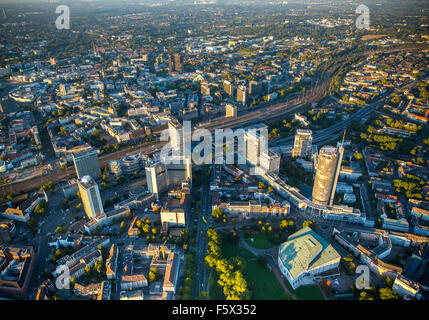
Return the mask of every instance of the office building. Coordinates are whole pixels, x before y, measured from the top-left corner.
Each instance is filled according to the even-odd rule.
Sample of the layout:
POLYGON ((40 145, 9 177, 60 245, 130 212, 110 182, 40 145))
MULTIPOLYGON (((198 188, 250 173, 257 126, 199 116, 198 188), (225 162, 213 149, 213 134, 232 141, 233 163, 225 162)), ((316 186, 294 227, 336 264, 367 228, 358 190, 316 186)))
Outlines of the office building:
POLYGON ((173 187, 181 186, 184 181, 192 181, 192 166, 191 159, 181 156, 172 156, 168 163, 163 159, 153 160, 147 163, 146 168, 146 178, 149 191, 159 198, 159 194, 168 190, 168 188, 173 187))
POLYGON ((172 187, 181 186, 184 181, 192 181, 192 166, 191 159, 186 157, 180 156, 173 156, 170 163, 166 163, 165 166, 167 173, 167 179, 168 187, 172 187))
POLYGON ((78 185, 80 194, 84 207, 85 212, 90 219, 95 219, 104 213, 104 211, 97 183, 93 180, 91 176, 85 176, 78 181, 78 185))
POLYGON ((161 210, 160 216, 161 220, 161 225, 162 225, 167 222, 168 226, 168 227, 175 226, 181 227, 185 227, 186 224, 185 219, 185 211, 183 208, 179 207, 163 207, 161 210))
POLYGON ((226 117, 237 117, 237 106, 236 106, 232 104, 228 103, 227 105, 226 103, 226 117))
POLYGON ((301 129, 297 129, 295 136, 293 149, 292 150, 292 157, 305 158, 307 159, 311 157, 312 141, 312 132, 311 130, 301 129))
POLYGON ((80 179, 85 176, 90 176, 96 180, 101 177, 101 171, 97 153, 97 151, 93 149, 87 149, 77 153, 73 153, 73 160, 76 172, 78 179, 80 179))
POLYGON ((157 198, 159 198, 159 194, 167 190, 168 185, 167 181, 167 171, 164 163, 158 160, 159 161, 152 161, 147 164, 145 169, 146 171, 146 177, 148 189, 151 193, 155 194, 157 198))
POLYGON ((177 119, 172 117, 168 123, 168 127, 170 138, 170 142, 171 146, 175 151, 179 151, 182 152, 181 147, 182 149, 183 139, 183 127, 179 122, 177 119))
POLYGON ((264 137, 261 134, 262 130, 267 130, 267 127, 263 124, 254 127, 247 130, 245 137, 246 145, 247 147, 246 158, 248 162, 255 166, 259 166, 259 158, 262 153, 268 151, 268 140, 267 142, 268 137, 264 137))
POLYGON ((36 258, 34 250, 32 246, 26 246, 15 244, 8 245, 0 245, 0 295, 4 294, 7 295, 18 295, 25 296, 28 291, 36 258))
POLYGON ((260 157, 259 158, 259 165, 268 173, 278 173, 280 168, 280 164, 281 156, 278 154, 270 150, 268 150, 268 152, 261 153, 260 157))
POLYGON ((169 55, 169 73, 171 74, 178 73, 182 73, 183 71, 183 58, 180 54, 176 53, 172 55, 169 55))
POLYGON ((319 153, 316 169, 316 171, 312 195, 314 203, 324 205, 332 205, 334 198, 336 186, 341 165, 343 152, 342 147, 338 148, 330 146, 324 146, 319 153))

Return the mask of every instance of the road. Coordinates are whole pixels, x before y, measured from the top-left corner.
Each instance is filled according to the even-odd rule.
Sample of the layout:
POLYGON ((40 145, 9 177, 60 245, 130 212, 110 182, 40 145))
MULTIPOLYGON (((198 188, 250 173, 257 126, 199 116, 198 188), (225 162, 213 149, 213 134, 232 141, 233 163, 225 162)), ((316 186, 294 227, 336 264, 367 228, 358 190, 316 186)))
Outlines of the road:
POLYGON ((198 221, 197 229, 196 246, 196 267, 195 265, 196 275, 194 281, 192 296, 194 300, 198 298, 200 292, 205 291, 205 286, 207 282, 207 271, 204 265, 204 259, 206 254, 207 242, 207 230, 209 226, 211 213, 211 201, 210 182, 214 176, 214 170, 211 170, 210 175, 210 179, 209 183, 203 183, 201 190, 201 206, 200 215, 198 221), (205 219, 207 223, 203 220, 205 219))

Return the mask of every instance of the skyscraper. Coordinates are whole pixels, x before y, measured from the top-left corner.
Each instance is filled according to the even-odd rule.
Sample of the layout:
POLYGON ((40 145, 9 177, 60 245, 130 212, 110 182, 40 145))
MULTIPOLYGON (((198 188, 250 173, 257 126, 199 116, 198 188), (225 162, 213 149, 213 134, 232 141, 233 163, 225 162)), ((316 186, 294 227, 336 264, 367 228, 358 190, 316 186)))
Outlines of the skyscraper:
POLYGON ((317 162, 316 173, 314 182, 312 195, 314 203, 325 205, 332 205, 334 199, 336 186, 341 165, 343 153, 343 147, 336 148, 332 146, 325 146, 320 150, 317 162))
POLYGON ((281 156, 278 154, 270 150, 267 150, 269 151, 265 153, 261 153, 260 158, 259 156, 260 167, 262 167, 266 172, 271 173, 278 173, 280 168, 280 164, 281 156))
POLYGON ((234 90, 233 86, 231 82, 227 80, 224 80, 223 84, 223 88, 224 90, 229 96, 233 96, 234 90))
POLYGON ((247 89, 246 87, 241 85, 242 86, 238 86, 237 91, 237 102, 239 102, 243 104, 241 105, 245 105, 247 101, 247 89))
POLYGON ((183 139, 183 127, 176 118, 172 117, 171 117, 168 123, 168 127, 170 139, 170 143, 173 149, 177 152, 182 152, 181 147, 182 149, 183 139))
POLYGON ((301 129, 297 129, 294 141, 294 145, 292 151, 292 157, 296 158, 294 157, 308 158, 311 156, 312 140, 312 132, 311 130, 301 129))
POLYGON ((101 177, 101 171, 97 153, 97 151, 91 148, 92 149, 85 150, 77 153, 73 153, 73 159, 77 176, 79 180, 80 179, 85 176, 90 176, 95 180, 101 177))
POLYGON ((245 137, 247 151, 246 152, 246 158, 248 162, 255 166, 259 165, 260 156, 263 151, 268 151, 268 141, 266 141, 261 134, 261 130, 267 130, 266 125, 262 124, 254 127, 247 130, 245 137))
POLYGON ((84 207, 85 212, 90 219, 97 219, 100 215, 104 213, 104 209, 102 204, 98 186, 91 176, 84 176, 78 181, 78 185, 80 194, 84 207))
POLYGON ((169 55, 169 73, 182 73, 183 71, 183 59, 181 55, 177 53, 176 53, 172 55, 169 55))
POLYGON ((167 190, 168 185, 168 181, 167 172, 165 165, 162 161, 158 160, 156 161, 152 161, 147 164, 145 169, 146 171, 146 177, 148 189, 151 193, 155 194, 158 199, 159 194, 167 190))
POLYGON ((146 168, 146 178, 149 192, 154 193, 158 199, 160 193, 167 191, 171 187, 176 187, 181 185, 183 181, 187 181, 191 182, 192 178, 192 166, 191 159, 181 156, 172 156, 169 163, 162 159, 160 159, 147 163, 146 168))

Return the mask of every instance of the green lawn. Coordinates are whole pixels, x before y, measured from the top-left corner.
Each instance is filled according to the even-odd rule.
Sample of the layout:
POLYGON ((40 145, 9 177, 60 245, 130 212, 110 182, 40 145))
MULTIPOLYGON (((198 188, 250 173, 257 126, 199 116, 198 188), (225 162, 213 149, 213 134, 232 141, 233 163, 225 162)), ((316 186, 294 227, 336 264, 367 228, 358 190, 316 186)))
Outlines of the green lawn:
POLYGON ((284 290, 279 283, 276 278, 274 274, 265 266, 260 265, 257 261, 247 262, 245 277, 249 285, 254 284, 253 290, 251 298, 253 300, 278 300, 291 299, 284 290))
POLYGON ((256 259, 256 258, 252 253, 245 249, 238 246, 238 243, 234 244, 229 243, 226 239, 225 235, 222 240, 222 255, 226 258, 228 259, 233 257, 240 256, 246 259, 246 260, 253 259, 251 258, 256 259))
POLYGON ((238 244, 232 244, 227 241, 225 236, 224 238, 222 249, 223 256, 227 259, 238 256, 243 257, 247 262, 245 276, 246 281, 248 282, 248 286, 252 291, 252 300, 281 300, 289 298, 286 294, 273 273, 265 266, 261 266, 257 261, 257 257, 247 250, 243 248, 239 248, 238 244), (253 282, 254 288, 250 287, 253 282))
POLYGON ((298 288, 297 290, 293 290, 287 279, 285 279, 284 282, 288 289, 300 300, 324 300, 323 294, 322 293, 318 286, 314 285, 303 286, 298 288))
POLYGON ((258 249, 267 249, 271 248, 275 246, 268 238, 269 237, 259 234, 254 234, 256 235, 249 236, 245 238, 246 243, 251 246, 258 249), (253 241, 251 240, 252 238, 253 240, 253 241))
POLYGON ((209 295, 211 300, 225 300, 225 297, 222 291, 222 288, 217 284, 217 280, 215 275, 212 274, 208 281, 208 282, 210 285, 209 291, 209 295))

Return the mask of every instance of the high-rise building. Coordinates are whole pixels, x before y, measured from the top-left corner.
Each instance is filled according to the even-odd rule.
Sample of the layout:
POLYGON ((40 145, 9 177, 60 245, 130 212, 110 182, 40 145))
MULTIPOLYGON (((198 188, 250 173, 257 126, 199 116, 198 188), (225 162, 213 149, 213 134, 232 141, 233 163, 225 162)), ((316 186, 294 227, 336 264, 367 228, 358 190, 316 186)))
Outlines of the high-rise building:
POLYGON ((170 163, 165 163, 167 174, 167 179, 168 187, 179 186, 181 185, 183 181, 192 181, 192 168, 191 159, 187 157, 181 156, 172 156, 170 163))
POLYGON ((183 127, 176 118, 172 117, 171 117, 169 122, 168 123, 168 127, 170 138, 170 143, 173 149, 177 151, 182 151, 181 149, 183 142, 183 127))
POLYGON ((316 172, 312 194, 313 202, 322 205, 332 205, 334 199, 335 191, 342 160, 343 151, 343 147, 338 148, 331 146, 325 146, 320 149, 316 168, 316 172))
POLYGON ((223 84, 223 88, 226 93, 230 96, 232 97, 234 92, 234 90, 233 86, 231 82, 227 80, 224 80, 223 84))
POLYGON ((154 194, 155 194, 158 199, 160 193, 168 190, 168 188, 180 186, 185 181, 192 181, 192 166, 191 159, 183 156, 171 156, 168 162, 164 159, 160 159, 148 162, 146 166, 146 178, 149 191, 154 194))
POLYGON ((247 130, 245 137, 246 145, 246 157, 247 161, 255 166, 259 166, 259 157, 263 152, 268 150, 268 142, 261 135, 261 130, 267 130, 266 125, 262 124, 259 125, 247 130))
POLYGON ((226 103, 226 117, 237 117, 237 106, 236 106, 232 104, 228 103, 227 105, 226 103))
POLYGON ((158 160, 159 161, 152 161, 147 164, 145 169, 146 171, 146 177, 148 189, 151 193, 155 194, 158 199, 159 194, 167 190, 168 186, 168 182, 167 171, 164 163, 158 160))
POLYGON ((292 157, 309 158, 310 158, 311 154, 312 144, 312 132, 311 130, 303 129, 297 129, 294 141, 294 145, 292 151, 292 157))
POLYGON ((92 149, 85 150, 77 153, 73 153, 73 159, 77 176, 79 180, 80 179, 85 176, 90 176, 95 180, 101 177, 101 171, 97 153, 97 151, 91 148, 92 149))
POLYGON ((83 176, 78 182, 79 191, 84 207, 85 212, 90 219, 95 219, 105 212, 104 211, 100 195, 98 186, 91 176, 83 176))
POLYGON ((256 96, 260 94, 261 92, 261 84, 260 84, 256 81, 253 80, 249 82, 249 95, 254 96, 256 96))
POLYGON ((278 173, 280 168, 280 162, 281 156, 278 154, 270 150, 267 150, 269 151, 265 153, 265 152, 261 153, 261 154, 259 158, 259 164, 262 169, 269 173, 278 173))
POLYGON ((237 91, 237 102, 242 103, 242 105, 245 105, 247 101, 247 88, 245 86, 241 85, 242 86, 238 86, 237 91))
POLYGON ((180 54, 176 53, 172 55, 169 55, 169 73, 182 73, 183 71, 183 58, 180 54))

